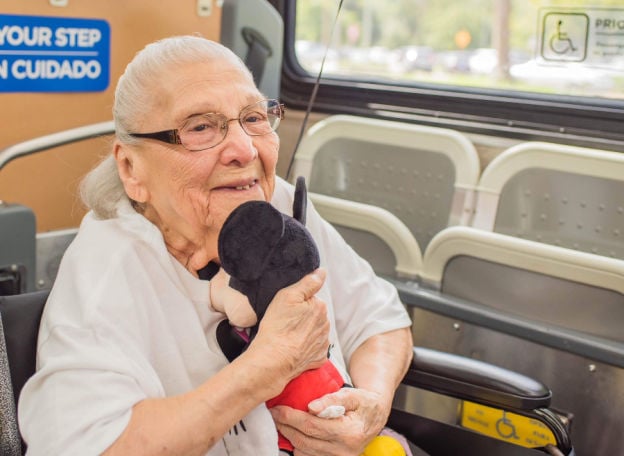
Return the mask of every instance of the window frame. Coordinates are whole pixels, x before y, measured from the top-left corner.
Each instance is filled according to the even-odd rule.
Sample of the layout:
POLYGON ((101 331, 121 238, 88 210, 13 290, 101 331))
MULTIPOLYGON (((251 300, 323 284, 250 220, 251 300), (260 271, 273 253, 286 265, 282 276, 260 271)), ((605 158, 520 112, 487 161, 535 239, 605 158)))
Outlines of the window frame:
MULTIPOLYGON (((453 128, 460 131, 521 140, 548 141, 624 152, 624 101, 566 96, 560 96, 477 88, 428 84, 409 85, 400 83, 336 78, 321 78, 312 111, 330 114, 351 114, 453 128)), ((284 43, 280 99, 291 109, 306 110, 318 76, 307 73, 299 64, 295 55, 296 0, 269 0, 284 19, 284 43)))

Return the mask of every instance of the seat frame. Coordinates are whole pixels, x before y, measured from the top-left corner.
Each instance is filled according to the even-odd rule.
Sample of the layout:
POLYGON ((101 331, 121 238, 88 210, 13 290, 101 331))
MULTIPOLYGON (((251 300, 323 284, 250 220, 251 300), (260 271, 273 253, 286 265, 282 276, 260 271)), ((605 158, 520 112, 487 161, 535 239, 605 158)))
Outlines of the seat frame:
MULTIPOLYGON (((557 440, 557 446, 567 456, 572 456, 574 452, 566 428, 547 410, 551 400, 551 393, 545 385, 528 377, 477 360, 424 348, 414 347, 412 363, 403 384, 428 390, 528 415, 542 422, 551 429, 557 440)), ((0 355, 6 354, 9 361, 0 356, 0 379, 3 383, 12 383, 12 389, 7 395, 15 400, 13 408, 9 407, 9 413, 15 413, 17 400, 25 382, 35 371, 36 347, 39 326, 48 291, 41 291, 17 295, 0 297, 0 328, 6 328, 2 342, 6 342, 6 352, 0 350, 0 355)), ((515 454, 532 455, 535 450, 519 449, 504 442, 496 441, 476 433, 454 427, 442 432, 460 432, 468 439, 470 451, 463 454, 483 454, 483 447, 512 448, 515 454)), ((7 435, 0 433, 3 440, 0 444, 0 448, 9 448, 3 453, 11 456, 23 453, 26 448, 18 439, 15 415, 8 420, 14 426, 7 435)), ((422 442, 426 443, 426 451, 433 455, 444 455, 448 439, 426 439, 422 435, 415 441, 420 447, 422 442)), ((405 413, 398 409, 392 411, 390 422, 403 429, 405 413)), ((440 431, 434 423, 430 423, 431 435, 439 436, 440 431)), ((418 437, 411 428, 402 430, 409 437, 418 437)))

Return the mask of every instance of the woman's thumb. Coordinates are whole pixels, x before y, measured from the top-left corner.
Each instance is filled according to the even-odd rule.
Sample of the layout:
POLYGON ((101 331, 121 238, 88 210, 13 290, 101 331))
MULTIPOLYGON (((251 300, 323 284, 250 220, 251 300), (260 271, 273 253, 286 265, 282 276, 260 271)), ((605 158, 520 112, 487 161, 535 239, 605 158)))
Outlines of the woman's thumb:
POLYGON ((325 280, 326 272, 323 268, 319 268, 303 277, 298 283, 304 295, 304 300, 312 298, 321 288, 325 280))

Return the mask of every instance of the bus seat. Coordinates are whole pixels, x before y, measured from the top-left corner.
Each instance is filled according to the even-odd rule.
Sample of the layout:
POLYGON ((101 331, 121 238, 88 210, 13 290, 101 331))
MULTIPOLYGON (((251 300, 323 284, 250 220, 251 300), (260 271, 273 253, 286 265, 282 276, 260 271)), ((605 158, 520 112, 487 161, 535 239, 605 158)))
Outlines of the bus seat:
POLYGON ((509 148, 496 157, 485 169, 478 184, 474 219, 471 226, 542 242, 616 258, 624 259, 623 225, 624 215, 624 156, 620 153, 540 142, 526 142, 509 148))
POLYGON ((381 207, 393 213, 410 229, 423 251, 435 233, 447 226, 468 224, 472 215, 474 190, 480 173, 479 157, 473 145, 465 136, 454 130, 383 120, 336 114, 318 122, 305 135, 295 156, 292 176, 305 176, 309 191, 381 207))
MULTIPOLYGON (((51 288, 63 254, 77 232, 76 228, 62 229, 36 233, 36 218, 32 209, 21 205, 0 202, 0 295, 15 294, 7 292, 16 290, 20 293, 51 288), (16 273, 25 278, 17 285, 16 273)), ((7 164, 16 159, 65 145, 113 134, 115 130, 113 120, 81 126, 38 137, 12 145, 0 150, 0 170, 7 164)))
POLYGON ((22 454, 21 449, 21 441, 16 418, 16 403, 12 387, 5 342, 2 320, 0 318, 0 424, 0 454, 8 456, 17 456, 22 454))
POLYGON ((409 279, 417 279, 422 268, 422 254, 417 242, 407 227, 394 215, 386 210, 379 207, 310 192, 309 197, 315 207, 322 217, 334 226, 357 253, 369 262, 378 275, 409 279))
POLYGON ((400 432, 431 456, 445 456, 453 454, 468 456, 502 455, 511 456, 525 456, 542 454, 564 455, 571 456, 575 454, 570 434, 564 422, 550 408, 552 392, 543 384, 534 379, 494 365, 467 357, 421 347, 414 347, 414 356, 410 367, 397 393, 388 424, 392 428, 400 432), (453 422, 446 422, 412 411, 407 403, 401 400, 405 388, 415 391, 419 396, 427 392, 460 400, 460 409, 456 410, 457 420, 453 422), (467 405, 492 414, 499 420, 494 424, 498 430, 501 422, 510 427, 519 426, 514 430, 515 438, 502 439, 467 422, 461 418, 464 414, 462 407, 467 405), (521 429, 522 422, 536 423, 545 441, 532 440, 530 428, 521 429))
POLYGON ((36 218, 32 209, 20 204, 13 204, 5 203, 0 200, 0 295, 8 295, 21 293, 35 290, 36 238, 36 218))
POLYGON ((279 98, 283 55, 284 24, 282 18, 275 8, 266 0, 223 0, 222 5, 221 28, 220 42, 229 48, 243 60, 253 74, 254 81, 261 92, 269 98, 279 98))
POLYGON ((39 327, 43 310, 49 291, 45 290, 9 296, 0 296, 0 412, 2 416, 0 423, 8 423, 0 426, 0 449, 4 450, 1 455, 19 455, 24 453, 26 448, 22 441, 18 430, 16 416, 17 402, 23 386, 31 375, 35 372, 36 364, 36 352, 39 327))
POLYGON ((78 228, 68 228, 68 229, 49 231, 36 234, 36 256, 37 260, 36 265, 37 289, 42 290, 50 290, 55 280, 62 257, 69 245, 73 240, 78 232, 78 228))
POLYGON ((468 227, 452 227, 444 230, 433 239, 424 254, 420 288, 396 282, 402 301, 411 308, 416 344, 473 357, 540 379, 553 390, 553 407, 573 420, 576 450, 581 453, 616 454, 621 441, 620 430, 614 423, 624 422, 624 261, 468 227), (602 436, 597 443, 595 435, 602 436))
MULTIPOLYGON (((569 434, 557 417, 550 411, 551 391, 544 385, 533 379, 483 362, 429 349, 414 347, 414 356, 409 370, 402 383, 407 387, 420 388, 490 406, 523 414, 541 422, 543 426, 551 431, 556 446, 565 456, 572 456, 574 452, 569 434)), ((14 456, 23 454, 26 448, 25 444, 20 440, 15 411, 18 397, 27 378, 35 372, 36 344, 41 316, 48 294, 47 290, 18 295, 0 297, 0 399, 2 419, 0 429, 0 446, 3 455, 14 456)), ((413 425, 418 418, 396 404, 393 408, 389 424, 409 437, 415 438, 414 443, 433 456, 447 455, 449 441, 462 442, 465 447, 461 453, 468 456, 473 455, 502 454, 524 456, 544 453, 509 444, 458 426, 447 427, 432 421, 425 427, 413 425), (450 432, 462 438, 450 439, 450 432)))

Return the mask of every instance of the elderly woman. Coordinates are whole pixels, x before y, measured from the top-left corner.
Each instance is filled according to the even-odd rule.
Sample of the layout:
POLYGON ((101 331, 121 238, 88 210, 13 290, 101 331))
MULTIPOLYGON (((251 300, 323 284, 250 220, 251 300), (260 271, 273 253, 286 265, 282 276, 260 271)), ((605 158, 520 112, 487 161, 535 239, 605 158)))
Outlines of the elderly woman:
POLYGON ((224 317, 210 305, 210 279, 218 268, 217 240, 221 226, 232 210, 247 200, 266 200, 285 213, 292 207, 293 187, 275 175, 279 143, 275 130, 283 114, 279 101, 263 99, 244 63, 220 44, 198 37, 173 37, 149 45, 131 61, 116 88, 114 108, 116 135, 111 154, 83 181, 82 197, 90 209, 64 258, 43 316, 38 343, 38 370, 23 389, 19 409, 20 427, 32 455, 76 454, 277 455, 277 429, 295 445, 295 455, 357 455, 382 428, 389 414, 393 394, 407 368, 411 351, 410 321, 392 286, 376 277, 369 266, 352 252, 336 232, 310 207, 307 225, 320 250, 322 267, 275 296, 250 347, 230 364, 216 343, 215 328, 224 317), (264 402, 277 395, 292 378, 323 363, 331 343, 338 369, 353 386, 311 402, 309 413, 282 406, 268 411, 264 402), (328 405, 344 405, 345 416, 331 421, 314 416, 328 405))

